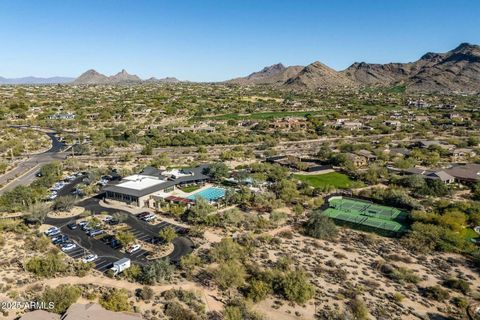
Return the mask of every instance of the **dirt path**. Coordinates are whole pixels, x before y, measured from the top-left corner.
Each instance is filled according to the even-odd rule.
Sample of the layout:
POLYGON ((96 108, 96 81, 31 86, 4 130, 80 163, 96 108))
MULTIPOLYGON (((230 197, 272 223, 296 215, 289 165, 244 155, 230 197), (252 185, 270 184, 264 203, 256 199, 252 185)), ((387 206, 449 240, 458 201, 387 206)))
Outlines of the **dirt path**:
MULTIPOLYGON (((42 284, 54 288, 62 284, 83 285, 87 285, 89 284, 103 286, 112 288, 123 289, 133 292, 138 289, 140 289, 144 286, 137 283, 133 283, 125 280, 121 280, 110 278, 103 276, 89 275, 84 277, 71 276, 47 279, 29 284, 28 286, 40 285, 42 284)), ((188 281, 183 283, 173 284, 156 285, 148 286, 157 294, 172 289, 179 289, 192 290, 198 292, 203 296, 206 306, 207 311, 221 311, 223 308, 223 304, 214 298, 219 296, 218 291, 205 288, 193 282, 188 281)))

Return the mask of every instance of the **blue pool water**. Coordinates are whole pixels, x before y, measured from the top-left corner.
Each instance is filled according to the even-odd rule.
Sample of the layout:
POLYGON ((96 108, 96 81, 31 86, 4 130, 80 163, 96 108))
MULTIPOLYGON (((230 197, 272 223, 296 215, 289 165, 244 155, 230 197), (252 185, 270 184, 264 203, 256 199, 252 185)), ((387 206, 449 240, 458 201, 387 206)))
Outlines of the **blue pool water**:
POLYGON ((215 201, 225 196, 225 189, 216 187, 211 187, 195 193, 187 197, 187 198, 191 200, 195 200, 197 196, 198 197, 201 197, 209 201, 215 201))

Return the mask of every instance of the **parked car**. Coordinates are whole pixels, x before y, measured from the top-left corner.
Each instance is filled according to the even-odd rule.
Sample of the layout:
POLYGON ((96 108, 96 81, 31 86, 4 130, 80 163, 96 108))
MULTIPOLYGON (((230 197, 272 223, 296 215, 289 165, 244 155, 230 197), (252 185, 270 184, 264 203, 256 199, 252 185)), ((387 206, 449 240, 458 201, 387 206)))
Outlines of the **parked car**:
POLYGON ((81 221, 77 224, 81 227, 82 227, 87 224, 88 224, 88 221, 81 221))
POLYGON ((73 189, 71 193, 74 195, 81 197, 84 195, 82 191, 76 188, 74 189, 73 189))
POLYGON ((136 216, 140 219, 141 219, 146 216, 152 214, 149 212, 143 212, 139 214, 136 216))
POLYGON ((87 232, 88 234, 88 231, 92 229, 92 228, 89 223, 87 223, 82 226, 81 227, 82 230, 87 232))
POLYGON ((53 226, 49 228, 44 232, 46 234, 44 235, 50 236, 52 233, 59 232, 59 228, 54 226, 53 226))
POLYGON ((69 237, 66 235, 60 235, 58 236, 57 236, 53 238, 52 239, 52 243, 56 245, 65 243, 65 242, 69 240, 69 237))
POLYGON ((134 245, 133 245, 126 249, 126 252, 131 254, 132 253, 136 252, 136 251, 140 250, 141 246, 140 244, 136 244, 134 245))
POLYGON ((119 249, 122 248, 122 245, 118 239, 115 238, 111 240, 110 244, 111 248, 115 249, 119 249))
POLYGON ((67 252, 72 250, 76 248, 76 244, 72 243, 66 243, 61 246, 61 250, 64 252, 67 252))
POLYGON ((87 263, 92 262, 98 259, 98 255, 94 254, 90 254, 81 259, 83 263, 87 263))
POLYGON ((144 217, 143 217, 142 221, 143 220, 147 222, 151 221, 155 219, 156 219, 156 215, 152 213, 148 215, 144 217))
POLYGON ((74 230, 78 228, 78 225, 75 223, 69 223, 67 226, 69 229, 74 230))
POLYGON ((109 180, 105 179, 102 179, 96 183, 98 184, 96 185, 105 186, 108 184, 109 180))
POLYGON ((104 217, 103 221, 106 222, 107 222, 113 219, 113 217, 109 215, 108 215, 104 217))
POLYGON ((118 225, 120 221, 116 219, 112 219, 107 222, 109 225, 118 225))
POLYGON ((53 200, 57 198, 57 196, 58 196, 56 192, 52 192, 48 197, 47 199, 49 200, 53 200))
POLYGON ((104 233, 104 230, 98 229, 93 229, 95 230, 91 230, 86 233, 91 237, 93 237, 104 233))

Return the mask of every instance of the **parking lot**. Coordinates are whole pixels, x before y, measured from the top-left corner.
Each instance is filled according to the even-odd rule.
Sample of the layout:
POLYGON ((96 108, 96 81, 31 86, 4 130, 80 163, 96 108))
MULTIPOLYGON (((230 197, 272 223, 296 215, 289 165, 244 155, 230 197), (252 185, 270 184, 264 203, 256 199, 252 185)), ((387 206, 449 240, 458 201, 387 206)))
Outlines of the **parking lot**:
MULTIPOLYGON (((60 219, 52 218, 47 218, 44 223, 56 226, 60 229, 61 234, 67 235, 71 241, 75 243, 77 247, 64 253, 77 260, 91 253, 99 256, 94 262, 97 270, 103 272, 110 268, 113 262, 125 257, 131 259, 134 264, 145 265, 150 261, 146 259, 148 252, 141 249, 130 254, 122 252, 99 239, 89 236, 79 227, 73 230, 68 227, 68 224, 77 221, 79 217, 73 217, 60 219)), ((187 237, 183 236, 187 230, 182 227, 162 221, 157 224, 150 224, 125 211, 123 211, 128 217, 125 222, 128 226, 128 230, 134 235, 137 240, 155 244, 159 244, 161 240, 158 235, 160 230, 169 226, 173 228, 180 236, 173 240, 174 250, 168 257, 173 263, 177 263, 181 257, 193 251, 194 243, 187 237)), ((99 205, 99 199, 91 198, 81 202, 77 205, 81 206, 95 214, 104 213, 112 214, 120 211, 103 207, 99 205)))

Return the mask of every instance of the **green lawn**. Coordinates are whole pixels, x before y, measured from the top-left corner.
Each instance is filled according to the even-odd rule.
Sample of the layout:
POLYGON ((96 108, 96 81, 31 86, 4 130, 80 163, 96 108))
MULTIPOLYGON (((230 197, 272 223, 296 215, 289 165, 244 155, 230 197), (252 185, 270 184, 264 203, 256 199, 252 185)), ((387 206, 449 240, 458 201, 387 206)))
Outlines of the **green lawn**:
POLYGON ((352 180, 346 175, 341 173, 335 172, 330 173, 315 175, 307 175, 295 174, 294 177, 299 180, 308 184, 314 187, 322 187, 328 185, 330 185, 340 189, 346 189, 358 186, 359 183, 352 180))
POLYGON ((460 233, 463 238, 468 240, 478 238, 479 236, 473 229, 469 228, 464 228, 460 233))
POLYGON ((247 114, 240 114, 236 113, 226 114, 215 116, 209 116, 203 117, 208 119, 217 120, 228 120, 232 119, 237 120, 245 119, 260 120, 288 117, 304 117, 309 114, 315 115, 321 113, 320 111, 280 111, 276 112, 275 111, 271 112, 262 112, 247 114))
POLYGON ((191 185, 193 186, 188 186, 180 188, 183 192, 187 193, 191 193, 191 192, 195 191, 201 187, 197 185, 191 185))

